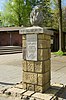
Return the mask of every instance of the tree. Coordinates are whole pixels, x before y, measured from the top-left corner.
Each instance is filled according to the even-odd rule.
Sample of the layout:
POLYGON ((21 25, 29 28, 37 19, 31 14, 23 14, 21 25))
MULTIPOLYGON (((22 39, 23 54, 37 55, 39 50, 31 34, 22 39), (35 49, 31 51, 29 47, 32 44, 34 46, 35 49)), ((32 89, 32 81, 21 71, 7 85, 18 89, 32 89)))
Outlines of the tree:
POLYGON ((10 23, 10 26, 14 25, 19 26, 24 25, 25 26, 29 25, 29 16, 31 11, 31 7, 30 2, 31 1, 27 0, 27 2, 24 2, 24 0, 10 0, 6 3, 5 8, 3 15, 7 24, 9 25, 10 23))
POLYGON ((63 31, 66 31, 66 7, 63 7, 62 12, 62 27, 63 31))
POLYGON ((30 20, 29 22, 30 17, 30 13, 33 7, 37 5, 37 4, 41 4, 43 6, 42 11, 43 11, 44 19, 43 25, 46 26, 50 26, 51 22, 51 13, 50 4, 50 0, 10 0, 6 3, 5 8, 3 14, 2 13, 3 18, 2 18, 5 23, 5 26, 15 26, 13 25, 19 26, 23 25, 24 26, 30 26, 30 20))
POLYGON ((41 0, 41 3, 42 9, 41 9, 43 13, 44 18, 43 22, 43 26, 47 27, 51 26, 52 17, 51 10, 51 4, 50 0, 41 0))
POLYGON ((56 0, 51 0, 51 16, 52 14, 51 19, 52 19, 51 22, 51 24, 52 22, 51 27, 58 30, 59 24, 58 22, 59 14, 58 1, 56 0))
POLYGON ((61 0, 58 0, 59 13, 59 50, 62 51, 63 51, 63 38, 62 25, 62 11, 61 4, 61 0))

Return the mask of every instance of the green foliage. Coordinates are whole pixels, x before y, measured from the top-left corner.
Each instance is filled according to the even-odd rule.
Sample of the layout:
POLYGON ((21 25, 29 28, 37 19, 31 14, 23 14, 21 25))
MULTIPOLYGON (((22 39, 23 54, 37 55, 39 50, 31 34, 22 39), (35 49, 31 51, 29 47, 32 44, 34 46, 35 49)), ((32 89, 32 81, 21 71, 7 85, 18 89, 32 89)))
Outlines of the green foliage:
POLYGON ((24 0, 7 0, 9 1, 6 3, 4 8, 5 8, 3 12, 2 13, 1 17, 2 25, 5 26, 22 26, 20 25, 26 26, 30 26, 30 20, 29 22, 30 15, 30 11, 31 13, 32 8, 38 4, 41 4, 42 8, 43 9, 39 9, 42 10, 44 18, 43 22, 43 26, 46 27, 51 27, 57 29, 58 29, 58 9, 57 0, 25 0, 27 2, 24 2, 24 0), (53 5, 55 5, 54 8, 55 9, 51 9, 52 4, 53 5), (50 2, 51 1, 53 2, 50 2))
POLYGON ((29 22, 30 15, 30 11, 31 13, 32 8, 38 4, 41 4, 42 8, 43 9, 39 9, 42 10, 44 18, 43 22, 43 26, 46 27, 51 27, 57 29, 58 29, 58 9, 57 0, 25 0, 25 3, 24 0, 8 0, 7 4, 6 2, 4 9, 5 8, 3 12, 2 13, 2 19, 1 17, 3 24, 3 26, 22 26, 20 25, 26 26, 30 26, 30 20, 29 22), (54 6, 53 10, 52 7, 50 6, 54 5, 54 6), (50 2, 51 1, 53 2, 50 2))
POLYGON ((25 0, 25 3, 24 0, 10 0, 5 4, 5 8, 2 14, 2 19, 4 27, 5 26, 15 26, 13 25, 18 26, 22 26, 20 25, 26 26, 30 26, 30 20, 29 22, 30 15, 30 11, 31 13, 32 8, 38 4, 41 4, 42 5, 42 9, 41 10, 43 11, 44 19, 43 26, 50 26, 51 24, 51 19, 52 21, 51 15, 50 0, 25 0))
POLYGON ((51 24, 52 22, 51 26, 52 28, 57 29, 58 29, 59 23, 58 24, 59 13, 58 4, 58 0, 51 0, 51 6, 52 10, 51 11, 52 17, 51 24))
POLYGON ((19 26, 24 25, 25 26, 29 25, 29 17, 31 10, 31 6, 29 0, 26 1, 28 2, 24 3, 24 0, 10 0, 6 3, 5 8, 5 10, 3 14, 4 20, 5 18, 5 24, 6 22, 9 26, 10 23, 10 26, 15 25, 15 26, 19 26))
POLYGON ((42 10, 44 18, 43 22, 43 26, 48 27, 52 26, 51 25, 52 16, 51 13, 51 4, 50 0, 42 0, 41 5, 42 6, 42 10))
POLYGON ((58 52, 54 52, 55 55, 62 56, 64 55, 64 52, 60 50, 58 52))
MULTIPOLYGON (((59 25, 58 21, 59 19, 59 11, 58 4, 58 0, 51 0, 52 8, 51 12, 52 14, 52 22, 51 20, 52 26, 51 27, 55 29, 58 29, 59 25)), ((62 27, 63 31, 66 31, 66 7, 62 7, 62 27)))
POLYGON ((2 20, 1 11, 0 14, 0 27, 2 27, 2 20))

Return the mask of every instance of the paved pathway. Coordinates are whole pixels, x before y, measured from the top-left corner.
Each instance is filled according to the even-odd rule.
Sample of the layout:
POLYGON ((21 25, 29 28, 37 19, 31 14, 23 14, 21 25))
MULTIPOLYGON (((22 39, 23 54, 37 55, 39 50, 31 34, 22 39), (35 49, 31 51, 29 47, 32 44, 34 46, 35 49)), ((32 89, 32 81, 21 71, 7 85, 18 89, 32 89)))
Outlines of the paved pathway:
MULTIPOLYGON (((14 84, 21 81, 22 79, 22 53, 17 53, 19 54, 12 54, 4 55, 0 55, 0 84, 4 84, 7 83, 7 85, 10 84, 14 84)), ((51 82, 53 83, 57 82, 55 83, 61 83, 66 85, 66 56, 56 56, 52 55, 51 58, 51 82)))
POLYGON ((22 54, 20 53, 16 54, 12 54, 4 55, 0 55, 0 85, 7 85, 11 84, 11 85, 15 84, 19 82, 21 82, 22 78, 22 54))
POLYGON ((51 58, 51 82, 54 83, 60 83, 66 85, 66 56, 56 56, 52 55, 51 58))
MULTIPOLYGON (((6 87, 10 86, 14 86, 12 85, 22 81, 22 54, 20 53, 16 54, 12 54, 4 55, 0 55, 0 88, 5 85, 6 87)), ((66 85, 66 56, 56 56, 52 55, 51 58, 51 83, 56 83, 54 82, 58 83, 61 83, 65 85, 66 85)), ((0 95, 0 100, 13 100, 13 98, 9 98, 1 97, 0 95)), ((18 98, 15 99, 18 100, 18 98)))

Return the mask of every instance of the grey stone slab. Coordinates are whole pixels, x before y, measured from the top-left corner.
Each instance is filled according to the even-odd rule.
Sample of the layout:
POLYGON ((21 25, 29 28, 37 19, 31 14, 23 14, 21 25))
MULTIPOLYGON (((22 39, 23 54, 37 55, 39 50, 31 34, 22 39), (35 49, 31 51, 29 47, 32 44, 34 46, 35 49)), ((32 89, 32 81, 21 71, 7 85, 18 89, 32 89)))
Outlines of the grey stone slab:
POLYGON ((23 89, 23 87, 22 80, 21 82, 16 84, 16 85, 13 86, 16 88, 23 89))
POLYGON ((6 90, 8 91, 5 91, 5 94, 7 94, 11 93, 12 96, 19 96, 27 90, 16 88, 12 87, 14 88, 10 88, 6 90))
POLYGON ((21 34, 34 33, 39 34, 40 33, 44 33, 49 35, 53 35, 53 31, 48 30, 44 28, 38 26, 34 26, 32 27, 26 27, 28 28, 25 27, 19 30, 20 35, 21 34))
POLYGON ((34 91, 26 91, 26 92, 22 94, 25 96, 30 96, 34 94, 34 91))
POLYGON ((39 93, 35 93, 35 94, 31 96, 34 98, 44 100, 49 100, 53 97, 51 95, 39 93))
POLYGON ((21 98, 20 97, 16 97, 8 96, 4 94, 0 94, 0 100, 21 100, 21 98))

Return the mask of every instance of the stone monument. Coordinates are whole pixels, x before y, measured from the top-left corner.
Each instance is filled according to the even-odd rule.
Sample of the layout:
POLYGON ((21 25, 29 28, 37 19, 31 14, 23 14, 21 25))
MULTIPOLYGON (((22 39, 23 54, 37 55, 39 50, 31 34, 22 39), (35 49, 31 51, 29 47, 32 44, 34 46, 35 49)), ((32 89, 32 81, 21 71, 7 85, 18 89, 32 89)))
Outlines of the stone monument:
MULTIPOLYGON (((41 18, 39 22, 41 22, 39 23, 37 22, 39 19, 38 14, 39 15, 42 15, 40 14, 35 13, 37 14, 37 17, 38 19, 34 18, 36 17, 32 15, 32 11, 30 16, 31 16, 30 22, 31 20, 32 25, 37 25, 32 27, 23 28, 20 30, 20 34, 22 34, 22 40, 23 56, 23 62, 22 60, 23 68, 23 87, 24 89, 33 91, 38 92, 44 92, 50 87, 51 73, 51 60, 50 62, 51 52, 50 47, 51 45, 50 46, 51 36, 49 35, 53 34, 53 32, 45 29, 41 27, 38 26, 38 24, 39 24, 42 22, 41 18)), ((33 10, 35 11, 34 8, 33 10)))

